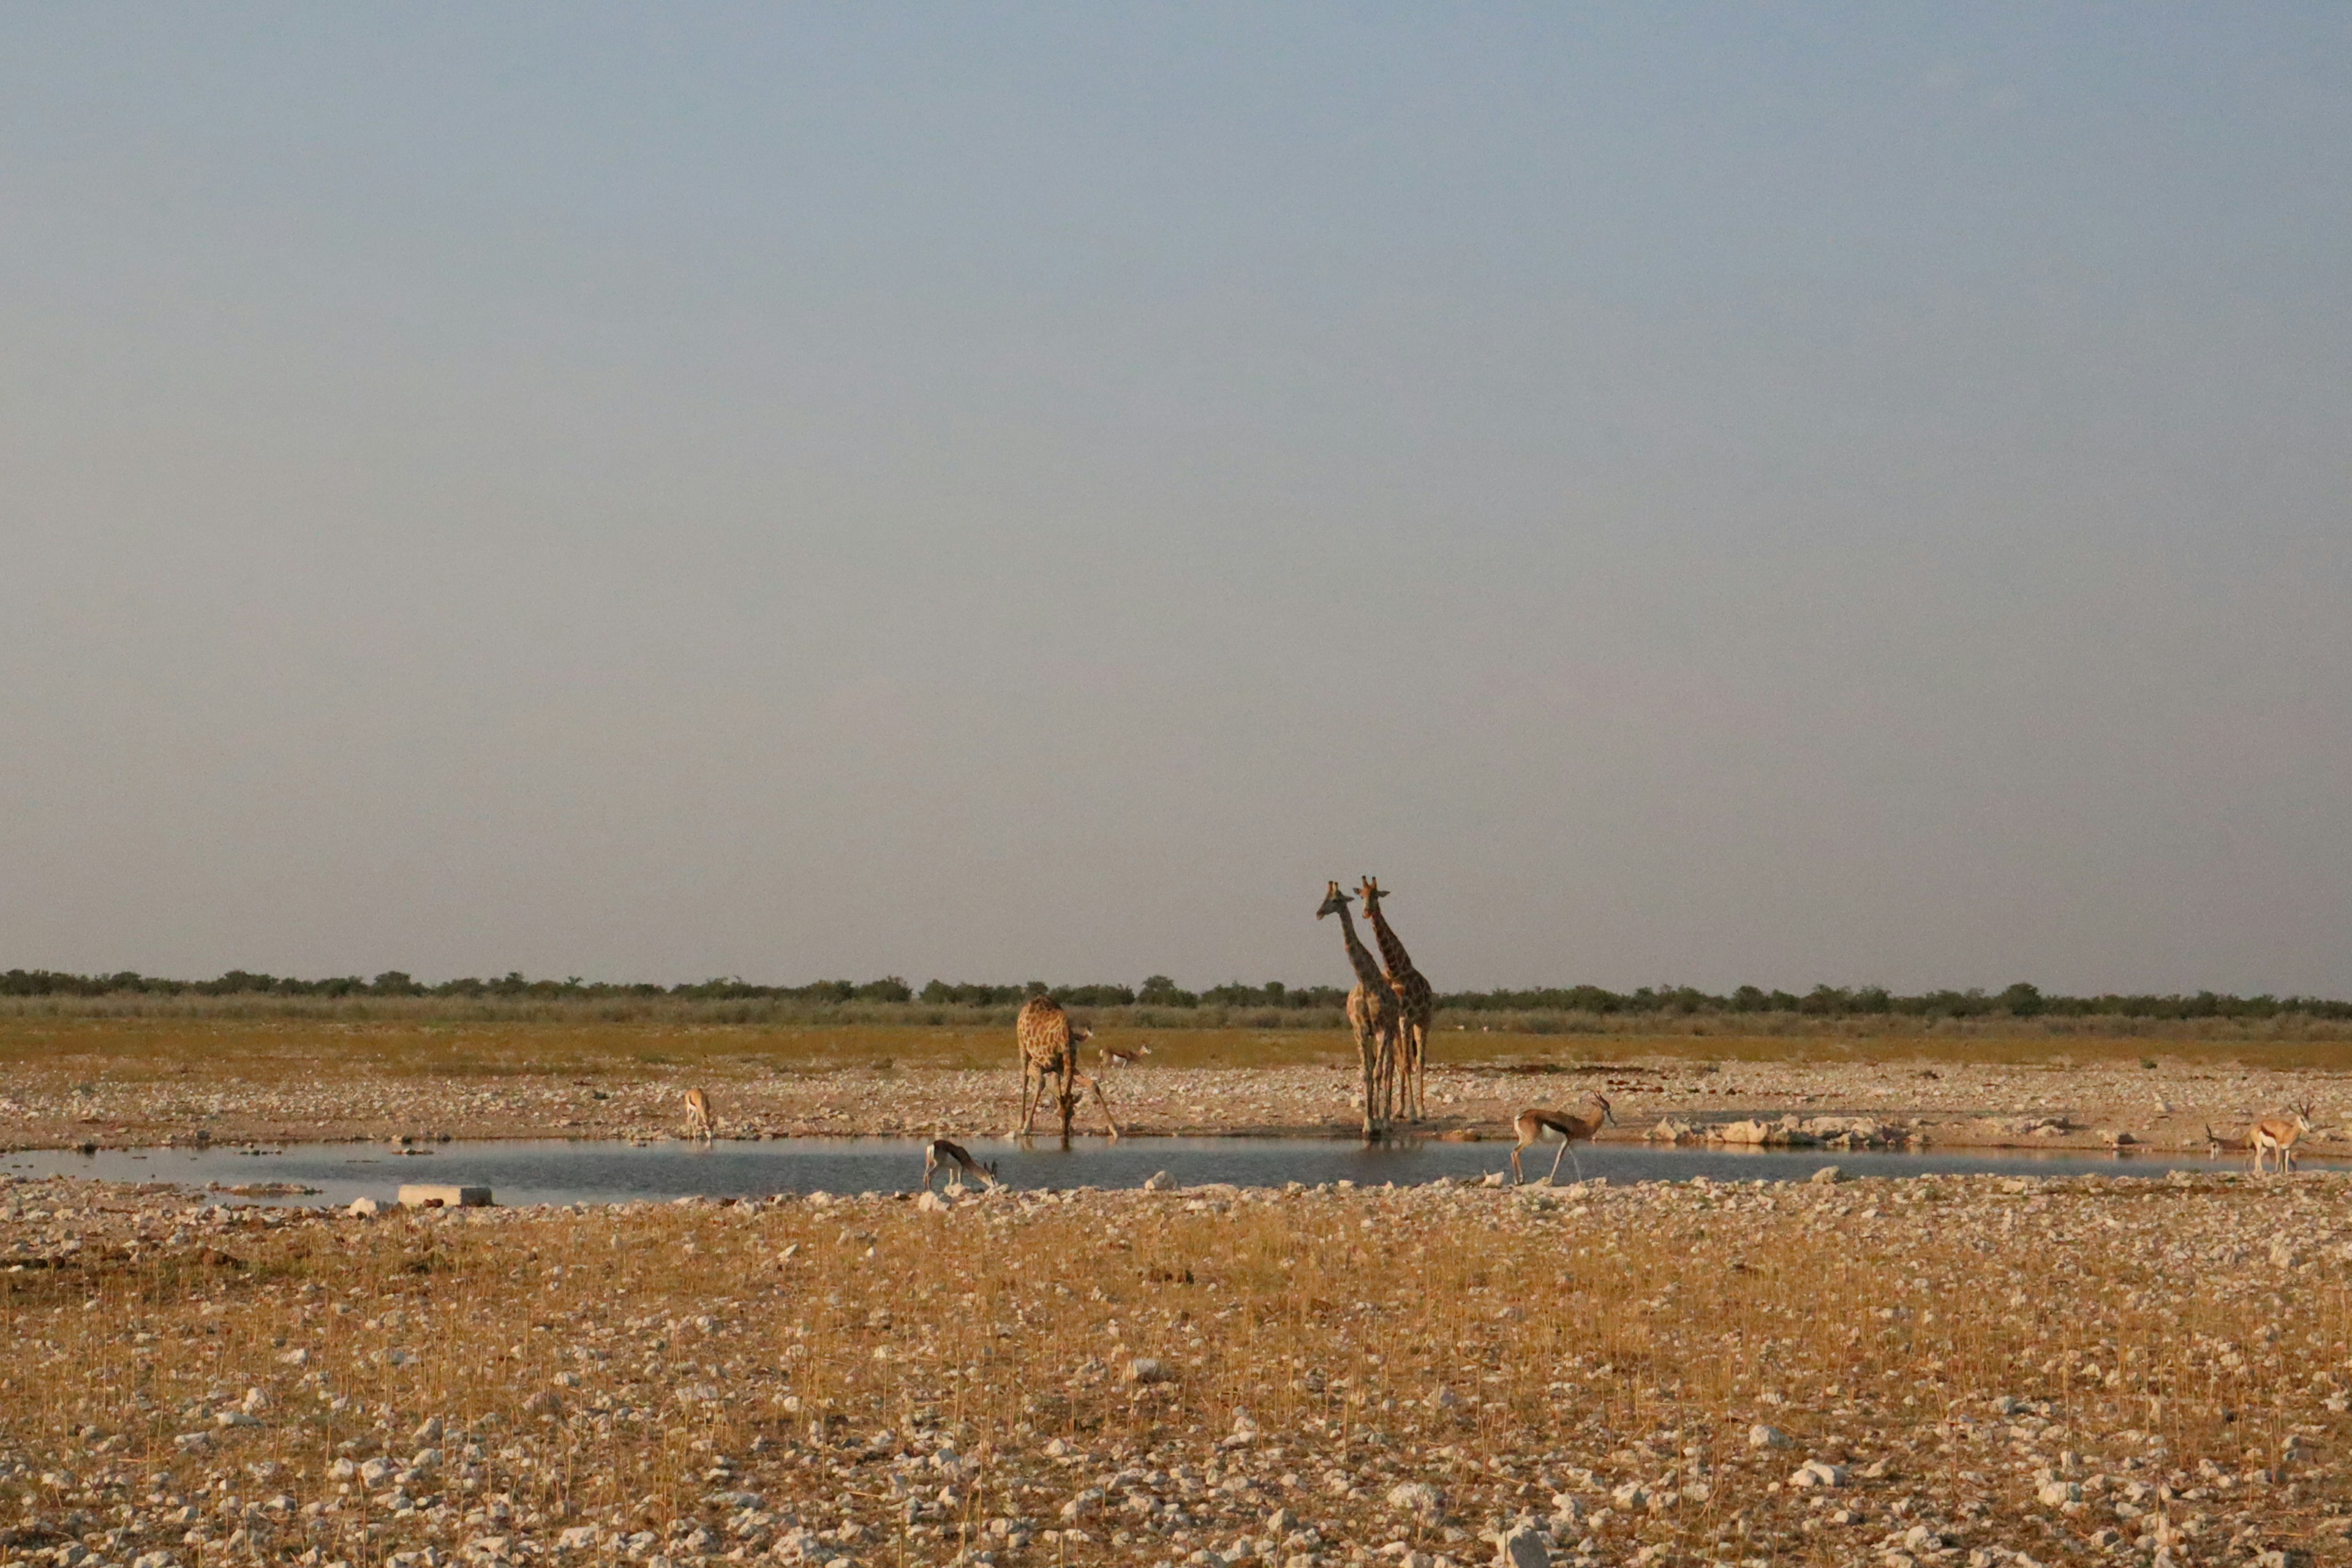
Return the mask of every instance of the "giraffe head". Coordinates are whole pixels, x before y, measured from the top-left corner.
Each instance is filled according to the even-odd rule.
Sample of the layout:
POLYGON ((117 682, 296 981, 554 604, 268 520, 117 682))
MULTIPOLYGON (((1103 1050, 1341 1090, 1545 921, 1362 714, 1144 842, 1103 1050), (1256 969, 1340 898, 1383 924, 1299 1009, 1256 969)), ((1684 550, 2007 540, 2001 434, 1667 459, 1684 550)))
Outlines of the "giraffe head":
POLYGON ((1360 879, 1359 894, 1362 900, 1364 913, 1369 920, 1378 915, 1380 900, 1389 895, 1380 889, 1376 879, 1366 876, 1360 879))
POLYGON ((1335 912, 1345 912, 1351 896, 1344 893, 1336 879, 1328 883, 1327 897, 1317 911, 1318 920, 1335 912))

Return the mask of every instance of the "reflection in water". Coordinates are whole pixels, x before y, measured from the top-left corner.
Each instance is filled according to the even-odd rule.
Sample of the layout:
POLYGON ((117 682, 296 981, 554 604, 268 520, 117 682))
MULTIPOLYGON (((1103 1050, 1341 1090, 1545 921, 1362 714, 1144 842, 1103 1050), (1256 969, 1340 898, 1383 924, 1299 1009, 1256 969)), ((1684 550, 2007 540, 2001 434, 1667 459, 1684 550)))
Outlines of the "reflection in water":
MULTIPOLYGON (((613 1202, 698 1195, 757 1196, 787 1192, 911 1191, 920 1183, 925 1140, 911 1139, 803 1139, 738 1143, 509 1141, 439 1144, 428 1157, 403 1157, 376 1143, 306 1144, 257 1152, 230 1149, 24 1152, 0 1157, 0 1172, 24 1176, 62 1173, 116 1180, 247 1187, 286 1183, 320 1190, 284 1201, 343 1204, 362 1194, 387 1200, 404 1181, 488 1185, 501 1204, 613 1202)), ((1258 1186, 1349 1181, 1360 1185, 1406 1184, 1507 1172, 1509 1142, 1402 1143, 1370 1148, 1342 1140, 1131 1137, 1116 1142, 1082 1139, 1067 1152, 1041 1140, 1034 1148, 975 1139, 974 1154, 998 1162, 1002 1179, 1013 1188, 1133 1187, 1163 1169, 1183 1184, 1225 1183, 1258 1186)), ((1690 1179, 1801 1181, 1831 1163, 1853 1176, 1986 1173, 2049 1175, 2240 1169, 2243 1163, 2161 1156, 2046 1155, 2019 1152, 1901 1153, 1673 1148, 1605 1143, 1579 1146, 1584 1174, 1615 1183, 1690 1179)))

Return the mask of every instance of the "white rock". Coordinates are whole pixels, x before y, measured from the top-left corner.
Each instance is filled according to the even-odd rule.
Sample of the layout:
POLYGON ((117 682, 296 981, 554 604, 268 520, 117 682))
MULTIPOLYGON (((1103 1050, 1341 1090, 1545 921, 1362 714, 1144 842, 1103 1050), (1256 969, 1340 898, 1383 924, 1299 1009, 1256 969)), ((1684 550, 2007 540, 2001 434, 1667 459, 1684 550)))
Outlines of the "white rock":
POLYGON ((1843 1171, 1838 1165, 1827 1165, 1815 1172, 1808 1180, 1814 1184, 1834 1184, 1844 1179, 1843 1171))
POLYGON ((599 1532, 597 1527, 593 1525, 567 1527, 559 1534, 556 1544, 560 1550, 570 1551, 593 1550, 598 1544, 599 1532))
POLYGON ((1386 1496, 1391 1508, 1425 1519, 1435 1519, 1442 1510, 1444 1498, 1437 1488, 1426 1482, 1404 1482, 1392 1487, 1386 1496))
POLYGON ((1156 1358, 1139 1357, 1130 1361, 1126 1373, 1127 1381, 1136 1384, 1156 1384, 1167 1381, 1171 1374, 1166 1365, 1156 1358))
POLYGON ((346 1211, 353 1215, 363 1216, 372 1216, 379 1214, 379 1206, 375 1200, 370 1197, 362 1196, 352 1201, 346 1211))
POLYGON ((1749 1447, 1758 1449, 1782 1448, 1790 1446, 1790 1439, 1777 1427, 1758 1422, 1749 1428, 1747 1440, 1749 1447))
POLYGON ((1142 1190, 1154 1192, 1173 1191, 1180 1185, 1169 1172, 1162 1170, 1156 1173, 1142 1184, 1142 1190))
POLYGON ((1808 1461, 1791 1475, 1789 1484, 1797 1489, 1833 1489, 1845 1486, 1849 1474, 1843 1467, 1818 1459, 1808 1461))

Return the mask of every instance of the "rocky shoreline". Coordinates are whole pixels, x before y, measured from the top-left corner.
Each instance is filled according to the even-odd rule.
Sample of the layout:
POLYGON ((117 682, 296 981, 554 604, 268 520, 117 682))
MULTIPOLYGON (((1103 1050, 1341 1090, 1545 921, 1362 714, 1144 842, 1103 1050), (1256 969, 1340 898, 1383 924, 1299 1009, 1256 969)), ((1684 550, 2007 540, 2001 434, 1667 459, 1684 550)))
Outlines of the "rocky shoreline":
MULTIPOLYGON (((2210 1135, 2233 1142, 2250 1121, 2293 1101, 2316 1101, 2312 1152, 2352 1155, 2352 1081, 2344 1073, 2180 1063, 1916 1065, 1695 1060, 1676 1056, 1535 1071, 1439 1065, 1429 1077, 1430 1120, 1408 1131, 1430 1138, 1507 1137, 1512 1116, 1528 1105, 1570 1105, 1590 1090, 1609 1096, 1617 1120, 1603 1139, 1741 1142, 1769 1146, 2204 1150, 2210 1135)), ((0 1074, 0 1145, 31 1149, 214 1142, 462 1138, 660 1138, 684 1132, 683 1090, 705 1086, 717 1104, 721 1138, 894 1135, 992 1136, 1013 1122, 1016 1073, 924 1068, 774 1073, 656 1067, 583 1077, 518 1073, 489 1079, 393 1075, 324 1064, 316 1078, 283 1081, 218 1073, 194 1083, 169 1077, 73 1079, 55 1068, 17 1067, 0 1074)), ((1159 1135, 1356 1136, 1352 1069, 1343 1067, 1157 1068, 1146 1064, 1106 1075, 1114 1113, 1126 1131, 1159 1135)))

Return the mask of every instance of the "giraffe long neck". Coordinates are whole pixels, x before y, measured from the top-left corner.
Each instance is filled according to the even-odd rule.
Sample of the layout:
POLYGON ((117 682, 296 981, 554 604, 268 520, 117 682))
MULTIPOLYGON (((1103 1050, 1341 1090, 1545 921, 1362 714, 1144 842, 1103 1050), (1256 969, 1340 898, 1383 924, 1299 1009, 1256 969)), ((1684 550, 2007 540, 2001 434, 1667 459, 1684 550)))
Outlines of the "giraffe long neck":
POLYGON ((1390 975, 1400 976, 1412 972, 1413 966, 1403 946, 1375 905, 1367 910, 1367 917, 1372 928, 1376 942, 1390 975))
POLYGON ((1349 958, 1360 980, 1368 985, 1379 986, 1386 984, 1386 978, 1371 954, 1362 944, 1356 932, 1349 911, 1343 904, 1338 911, 1342 923, 1343 937, 1349 958))

